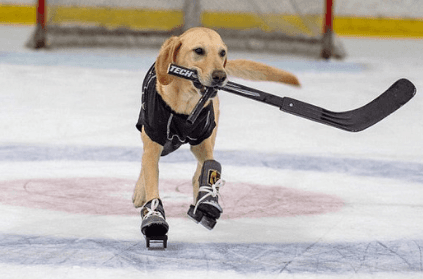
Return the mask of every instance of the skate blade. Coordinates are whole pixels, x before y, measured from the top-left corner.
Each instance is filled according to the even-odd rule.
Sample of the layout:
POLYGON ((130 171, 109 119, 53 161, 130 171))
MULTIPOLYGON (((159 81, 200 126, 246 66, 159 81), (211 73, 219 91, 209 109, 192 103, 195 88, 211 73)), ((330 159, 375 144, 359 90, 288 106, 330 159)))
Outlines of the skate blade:
POLYGON ((202 212, 197 210, 195 214, 194 215, 194 211, 195 207, 192 205, 190 205, 190 207, 187 213, 188 217, 194 221, 194 222, 198 224, 202 220, 203 216, 202 212))
POLYGON ((201 219, 200 224, 206 228, 206 229, 211 230, 214 228, 217 222, 216 223, 216 219, 208 217, 209 216, 203 216, 202 221, 201 219))
POLYGON ((163 235, 159 236, 145 236, 146 242, 146 246, 149 250, 158 249, 166 249, 167 247, 168 236, 166 235, 163 235), (151 244, 160 244, 160 246, 156 246, 152 247, 151 244))
POLYGON ((191 204, 190 208, 187 213, 188 217, 198 224, 199 223, 206 228, 206 229, 211 230, 215 227, 216 223, 216 219, 209 216, 203 213, 203 212, 199 210, 198 209, 194 215, 194 208, 196 208, 192 205, 191 204))
POLYGON ((169 227, 166 221, 162 220, 157 221, 159 222, 152 222, 143 226, 142 224, 141 227, 141 231, 143 235, 150 236, 162 236, 166 234, 167 234, 169 227))

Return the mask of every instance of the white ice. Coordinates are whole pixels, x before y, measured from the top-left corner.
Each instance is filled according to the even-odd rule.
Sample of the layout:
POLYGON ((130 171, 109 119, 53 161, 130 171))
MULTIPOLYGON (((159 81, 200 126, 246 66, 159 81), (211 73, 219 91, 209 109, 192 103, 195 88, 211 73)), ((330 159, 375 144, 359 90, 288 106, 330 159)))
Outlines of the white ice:
MULTIPOLYGON (((417 95, 402 108, 371 128, 359 133, 349 133, 283 113, 275 108, 221 91, 221 116, 216 147, 216 159, 223 163, 223 175, 228 183, 222 191, 225 208, 225 195, 231 194, 231 184, 254 184, 269 190, 275 187, 301 192, 328 195, 344 201, 342 208, 332 212, 281 217, 277 214, 259 218, 232 218, 220 220, 213 231, 208 231, 186 218, 170 217, 169 248, 165 251, 148 251, 139 230, 140 219, 135 208, 132 215, 85 214, 53 209, 62 200, 50 198, 57 192, 25 193, 39 196, 36 205, 18 199, 27 196, 14 194, 10 188, 15 180, 106 178, 136 181, 140 167, 141 142, 135 124, 139 113, 141 85, 145 74, 157 54, 157 50, 87 49, 31 51, 22 47, 33 29, 29 27, 0 26, 0 189, 0 278, 224 278, 423 278, 423 115, 422 108, 423 68, 423 40, 392 40, 341 38, 349 56, 343 61, 326 62, 274 54, 229 53, 229 58, 248 58, 271 64, 294 72, 303 84, 301 89, 265 82, 234 81, 274 94, 291 97, 336 111, 353 109, 373 100, 399 78, 409 78, 417 88, 417 95)), ((184 147, 168 159, 164 158, 160 165, 160 178, 165 181, 190 181, 196 163, 189 155, 188 147, 184 147)), ((99 184, 86 194, 92 195, 94 204, 107 195, 99 184)), ((117 194, 131 203, 132 186, 130 182, 117 194)), ((270 210, 267 200, 253 211, 270 210)), ((172 193, 163 192, 163 201, 175 199, 172 193)), ((188 209, 190 195, 176 197, 186 200, 188 209)), ((240 196, 249 195, 237 187, 240 196)))

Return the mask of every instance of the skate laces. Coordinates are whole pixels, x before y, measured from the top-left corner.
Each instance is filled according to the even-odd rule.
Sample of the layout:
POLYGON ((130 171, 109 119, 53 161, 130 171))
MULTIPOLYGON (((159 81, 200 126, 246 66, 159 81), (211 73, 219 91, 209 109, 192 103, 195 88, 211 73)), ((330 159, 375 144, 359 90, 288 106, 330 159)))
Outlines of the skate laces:
POLYGON ((197 208, 200 203, 208 197, 211 196, 214 198, 216 197, 220 197, 219 188, 223 187, 225 183, 225 180, 221 179, 219 179, 216 183, 210 186, 202 186, 199 188, 199 192, 206 192, 207 194, 205 195, 197 201, 194 210, 194 215, 196 212, 197 208))
POLYGON ((156 210, 159 205, 160 205, 160 201, 157 199, 153 199, 151 203, 151 208, 149 208, 145 205, 143 206, 143 210, 144 208, 148 210, 147 214, 144 215, 143 220, 153 215, 164 219, 164 218, 161 212, 157 211, 156 210))

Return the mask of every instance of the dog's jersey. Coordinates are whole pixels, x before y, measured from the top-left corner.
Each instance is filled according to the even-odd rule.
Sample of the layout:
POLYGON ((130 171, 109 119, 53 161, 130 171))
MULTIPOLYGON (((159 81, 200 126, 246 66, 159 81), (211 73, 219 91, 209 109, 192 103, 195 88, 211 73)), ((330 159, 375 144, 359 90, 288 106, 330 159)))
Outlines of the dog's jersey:
POLYGON ((216 127, 215 118, 212 102, 202 110, 196 121, 192 125, 187 122, 188 115, 180 114, 173 111, 164 101, 156 89, 156 78, 155 65, 154 63, 145 77, 142 88, 141 109, 136 127, 140 132, 143 128, 151 140, 165 147, 161 155, 164 156, 174 151, 183 144, 188 143, 192 145, 198 145, 206 139, 211 136, 214 128, 216 127))

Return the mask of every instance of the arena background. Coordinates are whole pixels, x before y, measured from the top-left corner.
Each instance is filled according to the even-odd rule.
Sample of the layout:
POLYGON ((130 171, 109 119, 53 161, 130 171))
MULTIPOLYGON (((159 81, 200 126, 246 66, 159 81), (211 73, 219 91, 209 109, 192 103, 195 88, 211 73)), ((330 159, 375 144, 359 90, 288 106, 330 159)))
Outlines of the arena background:
MULTIPOLYGON (((335 31, 339 34, 348 54, 344 60, 321 60, 274 53, 229 51, 230 58, 246 58, 263 62, 295 73, 303 84, 301 89, 269 82, 255 82, 237 79, 233 81, 281 96, 287 96, 336 111, 344 111, 359 107, 373 100, 399 78, 409 78, 417 87, 417 95, 402 108, 376 125, 360 133, 349 133, 281 112, 277 109, 221 91, 221 116, 214 158, 222 164, 226 184, 221 190, 224 213, 212 232, 187 219, 186 212, 192 200, 191 178, 197 164, 187 145, 160 160, 160 191, 170 226, 168 250, 147 250, 141 233, 139 211, 132 206, 131 195, 140 170, 142 144, 135 123, 138 117, 143 78, 157 56, 157 48, 116 48, 29 49, 24 45, 34 31, 35 11, 33 2, 2 1, 0 12, 0 81, 0 279, 93 278, 211 278, 310 279, 345 278, 421 279, 423 275, 423 124, 423 63, 421 31, 422 1, 336 1, 335 31)), ((155 0, 156 7, 168 2, 155 0)), ((151 9, 148 14, 153 17, 158 11, 151 9)), ((101 17, 103 10, 91 10, 101 17)))
MULTIPOLYGON (((356 0, 335 0, 335 7, 334 30, 339 36, 370 36, 393 37, 423 37, 423 2, 417 0, 411 1, 356 0)), ((111 19, 110 12, 114 13, 119 18, 132 18, 128 25, 166 30, 178 25, 183 20, 182 13, 171 9, 176 3, 182 3, 182 0, 176 1, 135 1, 116 1, 117 9, 113 11, 106 9, 94 8, 84 11, 85 16, 93 16, 100 18, 106 15, 111 19), (164 13, 169 20, 164 21, 155 19, 163 16, 164 13)), ((203 15, 203 20, 208 27, 230 27, 245 28, 250 27, 252 20, 247 18, 252 12, 251 5, 244 5, 245 1, 237 0, 231 1, 230 5, 226 5, 224 0, 215 0, 212 5, 222 7, 203 15), (228 19, 224 22, 217 20, 223 16, 228 19)), ((0 0, 0 23, 9 24, 23 24, 30 25, 35 24, 35 0, 0 0)), ((110 1, 98 0, 88 0, 81 3, 88 6, 92 3, 110 3, 110 1)), ((273 12, 277 13, 278 7, 272 4, 273 12)), ((208 1, 202 1, 202 5, 207 9, 208 1)), ((71 0, 75 3, 81 2, 77 0, 71 0)))

